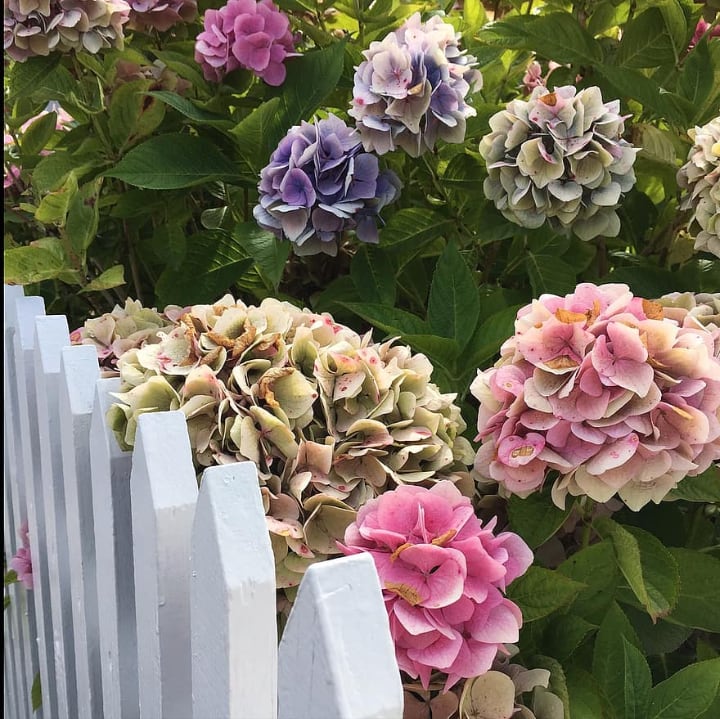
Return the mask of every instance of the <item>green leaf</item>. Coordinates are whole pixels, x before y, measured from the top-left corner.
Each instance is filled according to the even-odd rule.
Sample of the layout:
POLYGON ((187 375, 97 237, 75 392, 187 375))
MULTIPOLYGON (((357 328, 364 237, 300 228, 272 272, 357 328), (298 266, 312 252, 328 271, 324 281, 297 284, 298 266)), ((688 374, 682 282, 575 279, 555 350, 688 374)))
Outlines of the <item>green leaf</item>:
POLYGON ((161 305, 172 304, 186 305, 200 303, 210 303, 215 301, 232 287, 252 265, 252 259, 248 257, 237 240, 219 231, 206 231, 187 238, 187 252, 182 265, 176 270, 165 270, 158 280, 156 291, 161 305))
POLYGON ((668 500, 677 499, 681 499, 692 502, 711 502, 715 503, 720 502, 720 468, 716 465, 711 465, 706 471, 695 477, 685 477, 679 482, 677 487, 672 490, 667 497, 668 500))
POLYGON ((20 139, 21 148, 23 155, 30 157, 38 155, 40 151, 44 149, 46 145, 54 133, 57 121, 57 114, 54 112, 50 112, 35 119, 32 123, 22 135, 20 139))
POLYGON ((136 80, 119 85, 117 89, 113 91, 108 110, 108 127, 111 138, 116 148, 121 150, 133 141, 151 134, 163 120, 165 112, 165 105, 146 93, 151 84, 150 80, 136 80))
POLYGON ((654 687, 651 692, 651 700, 647 719, 699 719, 717 698, 720 685, 720 659, 712 659, 688 666, 654 687))
POLYGON ((566 520, 573 508, 573 502, 564 511, 558 508, 551 502, 547 493, 535 493, 523 499, 515 495, 511 496, 508 505, 509 526, 524 539, 533 550, 549 539, 566 520))
POLYGON ((460 353, 460 349, 458 343, 454 340, 430 334, 425 335, 421 334, 402 334, 402 341, 412 346, 415 350, 424 354, 435 364, 439 364, 451 373, 454 373, 456 362, 460 353))
POLYGON ((617 719, 645 719, 652 684, 650 669, 637 645, 639 643, 629 622, 619 607, 614 603, 600 626, 595 642, 593 658, 593 675, 612 707, 617 719))
POLYGON ((593 524, 601 536, 610 538, 613 544, 618 566, 637 598, 652 618, 667 616, 677 603, 680 579, 677 564, 668 550, 651 534, 635 527, 624 527, 605 516, 595 520, 593 524))
POLYGON ((562 662, 566 662, 580 646, 587 636, 597 629, 595 625, 574 614, 565 614, 551 617, 548 625, 543 635, 543 649, 562 662))
POLYGON ((51 52, 47 57, 37 56, 28 58, 25 62, 15 62, 10 70, 7 85, 8 90, 5 99, 6 106, 10 106, 17 98, 29 95, 38 85, 41 81, 60 61, 60 54, 51 52))
POLYGON ((518 304, 509 306, 490 315, 487 319, 480 323, 470 341, 466 350, 471 355, 466 365, 474 372, 476 368, 481 368, 487 364, 499 350, 502 343, 512 335, 517 312, 523 305, 518 304))
POLYGON ((8 610, 7 609, 11 604, 11 599, 9 595, 5 595, 4 598, 4 610, 8 610))
POLYGON ((688 54, 683 65, 683 69, 678 78, 678 91, 696 107, 701 108, 712 91, 714 82, 713 73, 708 72, 708 68, 712 68, 712 57, 709 50, 707 40, 703 40, 688 54))
POLYGON ((280 240, 271 233, 259 228, 255 221, 238 224, 233 231, 233 236, 245 250, 247 254, 255 263, 261 272, 268 280, 274 289, 277 290, 290 253, 291 246, 290 242, 280 240))
POLYGON ((393 213, 384 227, 380 231, 380 245, 386 250, 392 253, 397 263, 400 270, 417 256, 431 243, 454 229, 455 222, 432 210, 423 208, 406 208, 393 213))
POLYGON ((77 180, 74 173, 70 173, 60 188, 44 197, 35 211, 35 219, 39 222, 46 224, 55 223, 61 225, 64 223, 70 203, 77 193, 78 189, 77 180))
POLYGON ((280 95, 262 104, 230 131, 235 137, 238 149, 251 171, 255 174, 266 164, 271 153, 290 128, 309 118, 321 106, 323 101, 336 87, 343 69, 345 50, 345 42, 336 42, 322 49, 309 52, 298 58, 289 59, 286 63, 287 75, 280 95))
POLYGON ((392 260, 384 250, 375 246, 361 245, 350 263, 350 275, 363 301, 390 306, 394 305, 396 298, 396 289, 395 274, 392 260))
POLYGON ((441 336, 455 339, 461 350, 466 347, 476 328, 480 310, 479 297, 473 274, 453 243, 449 243, 437 263, 431 284, 428 307, 428 322, 433 332, 441 336))
POLYGON ((535 566, 531 566, 526 573, 511 584, 508 589, 507 596, 519 606, 523 614, 523 619, 525 623, 531 622, 546 616, 570 604, 584 587, 581 583, 571 579, 558 572, 535 566))
POLYGON ((14 569, 10 569, 5 573, 4 578, 4 586, 7 586, 19 582, 17 573, 14 569))
POLYGON ((4 283, 25 285, 55 278, 66 269, 62 260, 53 252, 43 248, 30 245, 13 248, 4 251, 4 283))
POLYGON ((603 60, 602 50, 600 45, 582 28, 574 17, 568 13, 560 12, 540 16, 526 15, 512 17, 486 25, 485 29, 479 33, 480 39, 489 44, 509 48, 530 50, 561 63, 573 63, 594 66, 603 60))
POLYGON ((562 259, 555 255, 534 252, 529 250, 527 254, 526 266, 531 285, 535 296, 545 293, 564 294, 571 291, 575 286, 575 269, 562 259))
POLYGON ((692 634, 692 629, 672 623, 668 620, 661 619, 653 621, 644 611, 629 604, 623 604, 623 611, 628 617, 641 643, 642 649, 647 656, 666 654, 676 651, 688 638, 692 634))
POLYGON ((599 688, 595 679, 592 675, 575 665, 567 667, 566 680, 568 690, 571 716, 574 719, 599 719, 606 716, 603 712, 604 707, 599 688))
POLYGON ((353 303, 341 302, 342 305, 376 327, 391 335, 424 335, 429 333, 429 329, 425 321, 414 315, 398 308, 372 303, 353 303))
POLYGON ((679 569, 680 581, 680 589, 677 604, 667 619, 685 626, 720 634, 720 560, 708 554, 683 548, 669 548, 669 552, 675 560, 679 569))
POLYGON ((84 262, 86 250, 95 239, 97 232, 99 220, 99 211, 98 204, 100 191, 103 181, 101 177, 78 189, 78 192, 73 195, 69 203, 65 227, 65 235, 68 239, 73 252, 84 262))
POLYGON ((35 674, 35 675, 31 689, 31 697, 32 707, 33 711, 37 711, 42 705, 42 698, 41 681, 39 672, 35 674))
POLYGON ((481 0, 466 0, 463 4, 463 30, 465 34, 471 35, 481 27, 487 20, 486 14, 481 0))
POLYGON ((115 265, 104 272, 82 288, 80 292, 100 291, 105 290, 125 284, 124 273, 124 269, 123 265, 115 265))
POLYGON ((609 540, 593 544, 577 552, 562 563, 557 571, 564 575, 586 586, 579 594, 572 607, 573 612, 593 623, 600 624, 615 596, 620 575, 617 567, 613 546, 609 540))
POLYGON ((229 180, 240 177, 236 166, 210 141, 200 137, 182 134, 169 134, 153 137, 130 150, 117 165, 103 174, 122 180, 133 186, 151 189, 176 189, 194 186, 217 179, 225 178, 229 180))
POLYGON ((666 22, 660 9, 656 7, 650 7, 626 24, 616 58, 616 64, 624 68, 648 68, 675 62, 676 58, 672 37, 667 32, 666 22))
POLYGON ((192 101, 173 92, 167 91, 150 91, 145 94, 159 99, 176 110, 189 119, 195 122, 205 124, 215 124, 218 126, 224 126, 232 124, 227 116, 210 112, 199 107, 192 101))

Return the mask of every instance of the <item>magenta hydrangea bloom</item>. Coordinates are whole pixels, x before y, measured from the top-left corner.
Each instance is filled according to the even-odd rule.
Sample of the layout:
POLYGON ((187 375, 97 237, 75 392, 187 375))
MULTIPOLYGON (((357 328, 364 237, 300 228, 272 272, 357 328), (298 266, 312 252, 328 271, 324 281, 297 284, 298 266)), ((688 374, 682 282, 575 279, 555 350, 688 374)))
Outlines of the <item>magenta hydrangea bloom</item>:
POLYGON ((497 654, 505 651, 505 644, 517 641, 522 618, 519 608, 503 595, 508 584, 525 572, 532 562, 532 552, 520 537, 509 532, 494 535, 495 519, 484 526, 476 516, 472 504, 450 481, 443 480, 428 489, 410 485, 403 485, 367 502, 359 511, 355 522, 347 528, 341 549, 345 555, 367 552, 372 556, 381 582, 399 667, 428 687, 432 671, 438 670, 447 674, 446 690, 463 678, 474 677, 489 670, 497 654))
POLYGON ((9 560, 9 568, 16 572, 18 579, 26 589, 33 590, 33 572, 32 561, 28 533, 28 524, 26 520, 21 526, 18 533, 22 541, 22 545, 17 551, 15 555, 9 560))
POLYGON ((360 136, 336 116, 330 114, 327 118, 291 128, 271 156, 269 165, 262 170, 259 186, 260 202, 254 209, 254 216, 259 225, 292 242, 295 253, 301 255, 324 253, 333 256, 337 254, 338 242, 345 231, 353 230, 362 242, 377 243, 379 214, 384 206, 394 201, 399 194, 401 183, 393 172, 380 170, 377 156, 363 151, 360 136))
POLYGON ((460 34, 438 15, 423 23, 419 13, 415 13, 396 31, 388 35, 381 41, 374 41, 364 53, 365 60, 356 68, 351 114, 355 120, 366 150, 383 154, 400 146, 415 158, 434 146, 438 138, 451 143, 464 142, 467 118, 475 116, 477 111, 465 102, 468 94, 482 88, 482 74, 474 68, 476 59, 460 50, 460 34))
POLYGON ((244 68, 253 72, 269 85, 280 86, 286 78, 285 59, 296 54, 288 18, 271 0, 229 0, 227 4, 218 10, 209 9, 204 16, 204 31, 197 36, 195 47, 195 59, 202 67, 205 79, 219 83, 226 74, 239 68, 244 68))
POLYGON ((616 494, 634 511, 651 501, 659 503, 681 479, 701 473, 720 457, 720 361, 715 351, 717 331, 702 326, 688 311, 678 306, 666 314, 662 304, 634 297, 625 284, 596 285, 585 283, 566 296, 544 295, 518 312, 514 335, 501 347, 501 358, 492 369, 479 373, 470 390, 480 402, 477 440, 482 440, 474 468, 483 477, 498 481, 502 493, 526 496, 539 489, 551 473, 556 477, 551 494, 557 506, 564 506, 567 495, 585 495, 604 503, 616 494))

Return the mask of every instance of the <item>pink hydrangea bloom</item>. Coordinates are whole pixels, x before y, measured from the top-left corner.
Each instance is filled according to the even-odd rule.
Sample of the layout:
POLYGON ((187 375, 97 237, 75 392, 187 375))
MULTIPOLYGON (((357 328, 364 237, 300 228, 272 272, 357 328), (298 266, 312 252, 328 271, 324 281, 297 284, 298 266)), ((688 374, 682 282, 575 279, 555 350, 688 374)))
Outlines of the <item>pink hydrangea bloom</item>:
POLYGON ((495 519, 483 527, 470 502, 450 481, 444 480, 427 489, 411 485, 403 485, 368 502, 360 508, 355 522, 347 528, 341 550, 346 554, 369 552, 374 560, 383 590, 399 667, 428 687, 432 671, 439 670, 447 674, 446 691, 462 678, 476 676, 489 670, 498 652, 505 652, 504 644, 517 641, 522 618, 518 607, 503 595, 507 585, 525 572, 532 562, 533 554, 520 537, 508 531, 494 536, 495 519))
POLYGON ((9 567, 16 572, 19 581, 29 590, 33 590, 33 571, 31 554, 28 533, 28 524, 26 520, 20 528, 18 533, 22 542, 22 546, 10 560, 9 567))
POLYGON ((567 495, 585 495, 604 503, 616 494, 635 511, 650 501, 659 502, 685 475, 698 475, 720 456, 720 361, 715 350, 715 336, 682 308, 672 308, 667 317, 661 304, 634 297, 627 286, 580 284, 573 293, 564 297, 545 295, 519 311, 515 323, 515 335, 501 347, 501 358, 493 368, 479 373, 470 390, 480 402, 477 440, 482 440, 474 466, 481 476, 497 481, 503 493, 527 496, 541 487, 550 472, 558 473, 551 492, 555 503, 563 507, 567 495))
POLYGON ((697 45, 708 30, 710 31, 708 40, 715 38, 720 37, 720 25, 711 26, 704 18, 700 18, 696 26, 693 36, 687 50, 693 49, 697 45))
POLYGON ((210 81, 218 82, 228 73, 241 67, 250 70, 270 85, 279 86, 284 82, 286 74, 284 63, 285 58, 296 54, 288 18, 271 0, 229 0, 227 4, 218 10, 207 10, 204 19, 204 31, 197 36, 195 47, 195 59, 202 67, 205 78, 210 81))

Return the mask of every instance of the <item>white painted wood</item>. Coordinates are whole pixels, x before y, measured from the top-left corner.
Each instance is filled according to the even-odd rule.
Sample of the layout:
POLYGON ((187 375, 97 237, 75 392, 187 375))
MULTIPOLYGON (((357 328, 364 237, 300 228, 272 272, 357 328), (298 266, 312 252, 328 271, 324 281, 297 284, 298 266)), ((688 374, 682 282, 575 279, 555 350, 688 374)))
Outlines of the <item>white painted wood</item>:
POLYGON ((366 553, 311 565, 304 576, 279 647, 279 719, 402 719, 403 710, 402 686, 379 582, 372 558, 366 553))
POLYGON ((77 718, 77 696, 67 534, 65 516, 65 496, 58 418, 59 398, 60 349, 70 344, 67 321, 65 316, 39 316, 35 320, 35 363, 36 407, 40 453, 40 476, 42 484, 46 543, 45 554, 48 569, 53 636, 53 649, 58 697, 58 718, 77 718))
MULTIPOLYGON (((49 596, 49 581, 47 569, 46 534, 43 493, 40 472, 38 426, 34 370, 35 358, 35 317, 45 315, 43 298, 30 296, 17 298, 10 318, 12 330, 8 338, 12 351, 13 361, 8 369, 14 376, 13 386, 16 390, 11 399, 17 412, 15 416, 15 430, 17 470, 19 479, 16 485, 19 492, 18 502, 20 507, 25 509, 30 530, 29 535, 34 574, 34 588, 32 592, 37 630, 37 641, 40 677, 43 690, 43 713, 51 719, 58 716, 58 704, 53 655, 53 632, 49 596)), ((26 693, 29 713, 31 709, 29 687, 26 693)), ((32 677, 26 677, 31 687, 32 677)))
POLYGON ((70 587, 71 593, 79 719, 95 719, 102 714, 102 694, 98 629, 98 613, 95 568, 94 529, 89 439, 95 384, 100 375, 96 350, 92 345, 62 348, 59 401, 59 422, 64 480, 70 587))
POLYGON ((275 719, 277 712, 277 643, 275 571, 274 560, 266 525, 255 464, 248 462, 206 468, 202 479, 193 527, 191 596, 193 716, 197 719, 237 719, 250 718, 275 719))
POLYGON ((90 457, 95 547, 100 659, 102 679, 102 705, 104 719, 132 719, 139 716, 137 660, 137 644, 130 493, 131 453, 122 451, 105 419, 107 410, 114 400, 109 393, 119 391, 120 380, 115 378, 97 380, 90 430, 90 457))
MULTIPOLYGON (((23 508, 19 504, 20 489, 17 485, 19 475, 17 469, 15 428, 17 413, 17 391, 14 385, 14 358, 12 350, 12 339, 14 335, 11 318, 15 310, 16 300, 23 296, 22 287, 4 285, 4 365, 3 370, 4 396, 4 548, 7 560, 14 555, 20 543, 17 532, 27 514, 23 499, 23 508)), ((24 696, 27 676, 32 672, 29 627, 16 600, 5 612, 5 623, 4 642, 5 646, 4 681, 4 695, 14 716, 27 716, 24 703, 19 698, 24 696)), ((12 598, 17 592, 11 588, 5 593, 12 598)))
POLYGON ((142 414, 139 418, 131 477, 131 498, 135 573, 140 715, 140 719, 189 719, 192 715, 190 641, 190 543, 194 510, 198 494, 185 418, 181 411, 142 414))

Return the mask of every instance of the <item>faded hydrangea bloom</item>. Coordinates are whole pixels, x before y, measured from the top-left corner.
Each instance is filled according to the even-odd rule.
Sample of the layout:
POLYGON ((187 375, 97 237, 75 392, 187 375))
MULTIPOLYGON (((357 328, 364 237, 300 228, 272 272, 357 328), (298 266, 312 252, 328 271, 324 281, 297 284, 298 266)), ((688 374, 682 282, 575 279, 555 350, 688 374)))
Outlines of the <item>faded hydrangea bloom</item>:
POLYGON ((397 30, 380 41, 372 42, 364 54, 365 60, 356 68, 352 108, 349 113, 355 120, 366 150, 383 154, 400 146, 415 158, 434 146, 438 138, 451 143, 461 143, 465 139, 466 119, 477 114, 465 101, 468 94, 482 88, 481 72, 473 68, 475 58, 462 52, 459 46, 460 36, 449 23, 436 15, 423 24, 417 12, 397 30))
POLYGON ((22 62, 32 56, 46 56, 52 52, 85 51, 94 54, 103 49, 123 47, 123 26, 128 20, 131 6, 123 0, 7 0, 5 5, 4 28, 4 50, 12 59, 22 62))
POLYGON ((716 117, 704 126, 689 130, 688 134, 694 143, 688 155, 687 161, 678 171, 677 180, 680 187, 685 191, 681 208, 694 211, 690 220, 690 229, 695 231, 695 250, 706 251, 720 257, 720 181, 720 117, 716 117))
POLYGON ((250 70, 270 85, 279 86, 284 82, 286 75, 284 60, 296 54, 288 18, 271 0, 230 0, 218 10, 208 9, 204 17, 204 31, 197 36, 195 47, 195 59, 202 67, 205 79, 219 83, 226 74, 241 67, 250 70))
POLYGON ((336 323, 327 315, 319 315, 271 298, 256 306, 249 306, 227 295, 213 305, 195 305, 182 315, 176 327, 160 333, 160 342, 129 350, 117 361, 123 384, 107 417, 123 447, 133 447, 138 416, 140 412, 178 409, 185 414, 196 467, 251 460, 257 468, 275 558, 278 588, 295 588, 309 564, 340 553, 336 543, 366 500, 399 484, 431 484, 445 478, 460 483, 466 493, 473 490, 467 467, 473 458, 469 443, 460 436, 465 427, 453 395, 442 394, 430 380, 432 366, 427 358, 391 341, 379 344, 336 323))
POLYGON ((514 336, 504 343, 496 366, 478 375, 470 390, 480 402, 477 438, 483 442, 476 456, 475 469, 483 477, 498 481, 501 493, 527 496, 541 487, 549 474, 555 477, 551 495, 558 506, 564 506, 566 495, 586 495, 603 504, 616 494, 634 511, 651 501, 658 503, 686 476, 698 475, 720 458, 720 361, 716 354, 717 333, 703 327, 687 310, 677 306, 666 313, 662 304, 633 297, 627 286, 581 284, 566 298, 546 294, 518 312, 514 336))
POLYGON ((128 0, 130 11, 128 28, 147 31, 153 29, 164 31, 181 22, 186 23, 192 22, 197 15, 197 0, 128 0))
POLYGON ((398 178, 390 171, 380 171, 377 156, 363 151, 359 135, 331 113, 327 118, 291 128, 271 156, 269 165, 262 170, 259 186, 260 202, 254 209, 254 217, 261 226, 291 241, 297 255, 310 255, 322 252, 335 256, 343 233, 352 229, 362 242, 378 243, 379 210, 397 198, 400 186, 398 178))
POLYGON ((117 304, 112 311, 96 318, 89 319, 79 328, 70 334, 71 344, 87 344, 95 346, 104 377, 118 376, 117 360, 125 352, 132 348, 138 348, 148 343, 159 342, 158 330, 170 331, 174 326, 183 309, 173 306, 167 307, 162 314, 153 308, 145 308, 139 301, 127 299, 123 308, 117 304))
POLYGON ((483 526, 470 502, 450 481, 441 481, 429 489, 416 486, 401 486, 370 501, 361 508, 354 523, 348 526, 341 548, 346 555, 368 552, 373 558, 383 591, 399 667, 428 688, 432 672, 439 670, 447 675, 446 691, 463 678, 473 677, 490 670, 498 652, 506 652, 505 645, 517 641, 522 618, 519 608, 503 595, 508 585, 525 572, 532 562, 533 554, 521 538, 509 531, 494 535, 495 519, 483 526))
MULTIPOLYGON (((564 719, 564 706, 560 697, 548 690, 551 673, 545 669, 527 669, 519 664, 511 663, 509 655, 501 655, 495 662, 491 671, 468 680, 465 684, 460 699, 460 717, 482 717, 482 719, 564 719)), ((508 648, 511 654, 517 654, 517 647, 513 646, 508 648)))
POLYGON ((625 117, 619 115, 619 101, 604 103, 599 88, 593 87, 578 91, 572 86, 558 87, 552 92, 538 85, 526 101, 517 99, 509 103, 506 110, 496 113, 490 120, 491 133, 485 136, 480 143, 480 152, 486 162, 489 175, 484 184, 484 192, 506 218, 523 227, 536 228, 548 221, 555 229, 572 231, 584 241, 600 236, 613 237, 619 233, 620 223, 616 210, 623 193, 631 189, 635 182, 633 167, 637 150, 622 138, 625 117))

